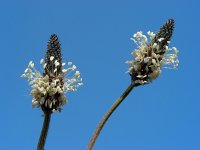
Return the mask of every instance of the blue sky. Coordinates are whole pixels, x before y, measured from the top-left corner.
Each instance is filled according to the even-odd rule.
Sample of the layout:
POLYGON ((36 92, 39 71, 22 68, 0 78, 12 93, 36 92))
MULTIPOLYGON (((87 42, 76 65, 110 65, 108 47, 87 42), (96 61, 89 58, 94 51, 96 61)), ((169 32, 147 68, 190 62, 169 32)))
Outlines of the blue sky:
POLYGON ((0 11, 1 24, 0 22, 1 61, 0 65, 1 69, 1 107, 0 136, 0 149, 7 150, 35 150, 37 144, 43 120, 42 116, 42 110, 31 108, 31 98, 29 95, 30 89, 25 79, 19 78, 30 60, 34 61, 38 69, 40 68, 39 60, 44 57, 48 40, 51 34, 57 34, 62 45, 63 60, 67 61, 71 61, 77 66, 81 73, 85 84, 76 92, 68 93, 67 96, 69 101, 61 113, 53 114, 52 120, 46 145, 46 150, 53 150, 57 149, 62 150, 68 149, 73 150, 84 150, 97 124, 109 107, 130 83, 130 79, 129 75, 125 73, 128 67, 124 62, 132 58, 130 54, 135 47, 134 43, 130 39, 134 33, 141 30, 145 32, 149 30, 156 32, 169 18, 175 18, 175 30, 172 41, 171 46, 176 46, 180 51, 179 55, 180 65, 178 70, 163 70, 161 76, 151 84, 136 88, 132 92, 113 115, 107 123, 97 141, 94 150, 192 150, 199 150, 200 146, 199 142, 200 136, 200 112, 199 89, 200 81, 198 78, 200 75, 199 66, 199 58, 200 54, 199 45, 200 23, 199 8, 200 2, 197 0, 184 1, 176 0, 170 0, 166 1, 156 0, 147 1, 143 0, 126 0, 122 1, 116 0, 86 1, 50 0, 36 1, 22 0, 15 1, 7 0, 8 1, 1 0, 0 11))

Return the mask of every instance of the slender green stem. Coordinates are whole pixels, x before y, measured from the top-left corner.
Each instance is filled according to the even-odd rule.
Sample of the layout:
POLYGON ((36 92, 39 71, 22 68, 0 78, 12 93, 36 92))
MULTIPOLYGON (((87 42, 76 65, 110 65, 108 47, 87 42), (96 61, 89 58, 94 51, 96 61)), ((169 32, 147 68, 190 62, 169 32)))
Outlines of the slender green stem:
POLYGON ((135 86, 134 84, 130 84, 127 88, 122 94, 114 103, 104 116, 98 125, 94 133, 93 132, 93 136, 92 136, 88 145, 87 150, 92 150, 95 143, 100 133, 106 122, 115 110, 128 95, 132 90, 135 86))
POLYGON ((44 115, 44 120, 42 129, 40 137, 38 143, 37 150, 44 150, 44 147, 47 136, 50 123, 51 117, 51 113, 49 112, 45 112, 44 115))

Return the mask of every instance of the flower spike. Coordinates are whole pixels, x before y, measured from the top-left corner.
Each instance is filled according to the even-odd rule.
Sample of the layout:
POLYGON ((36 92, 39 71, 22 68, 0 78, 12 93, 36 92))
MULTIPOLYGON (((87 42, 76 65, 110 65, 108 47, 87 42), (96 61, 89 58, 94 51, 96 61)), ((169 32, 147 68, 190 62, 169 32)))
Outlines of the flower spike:
POLYGON ((71 91, 75 91, 78 87, 82 85, 82 79, 80 76, 80 72, 76 70, 76 66, 71 64, 73 63, 72 62, 68 62, 68 66, 64 70, 65 64, 66 63, 62 63, 62 59, 60 43, 59 44, 58 37, 54 34, 52 34, 48 43, 45 59, 45 60, 41 59, 39 63, 43 65, 43 71, 44 69, 43 75, 38 71, 36 69, 33 62, 31 60, 29 63, 28 67, 22 75, 22 77, 24 77, 28 78, 28 81, 32 88, 30 95, 33 97, 32 104, 33 107, 41 107, 44 112, 48 112, 61 111, 62 105, 66 104, 67 100, 65 94, 66 92, 71 91))
POLYGON ((62 65, 58 65, 61 64, 62 64, 61 46, 60 41, 59 43, 57 35, 53 34, 52 34, 48 43, 47 48, 45 60, 46 66, 44 69, 44 76, 48 74, 49 75, 54 75, 54 76, 62 73, 62 65), (56 59, 56 64, 55 62, 56 59), (56 72, 55 70, 56 68, 56 72))
POLYGON ((160 29, 158 33, 156 34, 154 39, 151 41, 151 45, 153 43, 159 43, 160 50, 163 50, 164 54, 165 52, 165 46, 168 46, 169 44, 169 40, 170 42, 173 34, 174 28, 174 23, 175 23, 173 19, 169 19, 160 29))
POLYGON ((137 86, 141 85, 146 84, 157 78, 160 75, 162 66, 166 64, 165 68, 177 68, 179 63, 177 55, 178 54, 178 50, 174 47, 170 48, 168 46, 170 42, 173 33, 174 25, 174 21, 173 19, 169 19, 160 29, 158 33, 154 34, 153 32, 148 31, 147 33, 149 37, 148 39, 146 35, 143 35, 142 31, 138 32, 132 36, 134 37, 130 39, 139 47, 133 51, 132 54, 135 59, 136 60, 128 61, 127 62, 130 66, 128 71, 131 77, 133 83, 137 86))

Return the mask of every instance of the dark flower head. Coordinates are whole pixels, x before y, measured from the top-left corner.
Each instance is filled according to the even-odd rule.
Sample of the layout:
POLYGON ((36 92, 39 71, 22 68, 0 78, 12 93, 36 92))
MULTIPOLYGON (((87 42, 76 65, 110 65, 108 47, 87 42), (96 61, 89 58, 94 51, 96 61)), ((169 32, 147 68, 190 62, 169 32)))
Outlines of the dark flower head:
POLYGON ((59 74, 62 74, 62 61, 61 46, 60 41, 59 43, 57 35, 53 34, 52 34, 48 43, 47 48, 45 59, 46 68, 45 66, 44 71, 44 76, 46 75, 53 76, 51 75, 56 76, 59 74))
POLYGON ((173 34, 174 28, 174 23, 175 23, 173 19, 169 19, 160 29, 158 33, 155 34, 155 36, 150 43, 151 45, 155 43, 159 44, 159 50, 163 53, 167 52, 166 51, 166 46, 168 46, 173 34))
POLYGON ((61 108, 67 101, 65 94, 66 92, 71 91, 75 91, 78 87, 82 85, 82 79, 80 76, 80 72, 76 70, 76 66, 71 64, 73 63, 72 62, 68 62, 66 70, 62 68, 65 66, 65 63, 62 63, 62 59, 60 43, 59 44, 58 37, 54 34, 52 34, 48 43, 45 59, 45 60, 41 59, 40 64, 44 65, 43 66, 44 71, 42 76, 39 71, 36 70, 32 61, 30 61, 28 67, 22 75, 22 77, 26 77, 32 88, 30 95, 33 97, 32 103, 33 107, 41 107, 44 112, 48 112, 61 111, 61 108))
POLYGON ((147 33, 149 37, 149 39, 144 35, 143 35, 141 31, 136 33, 131 40, 132 40, 137 44, 138 48, 133 51, 132 54, 135 58, 136 59, 132 61, 128 61, 126 62, 130 65, 129 69, 129 73, 131 77, 132 81, 136 86, 145 84, 150 82, 155 79, 160 75, 162 66, 166 64, 166 68, 177 68, 179 62, 177 57, 178 51, 175 47, 169 48, 168 46, 170 42, 173 33, 174 25, 174 21, 173 19, 169 19, 160 29, 155 35, 153 32, 148 31, 147 33))

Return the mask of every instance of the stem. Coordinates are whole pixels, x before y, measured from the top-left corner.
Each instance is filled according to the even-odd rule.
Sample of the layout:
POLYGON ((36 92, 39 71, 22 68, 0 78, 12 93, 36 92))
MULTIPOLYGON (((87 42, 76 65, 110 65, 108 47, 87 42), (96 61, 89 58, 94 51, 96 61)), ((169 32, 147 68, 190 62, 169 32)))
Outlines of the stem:
POLYGON ((94 133, 93 134, 92 138, 91 138, 87 148, 87 150, 92 150, 95 143, 100 133, 106 122, 115 110, 128 95, 132 90, 135 86, 133 83, 131 84, 127 87, 127 88, 122 94, 114 103, 104 116, 98 125, 94 133))
POLYGON ((50 123, 51 117, 51 113, 47 112, 44 112, 44 120, 42 129, 38 143, 37 150, 44 150, 44 147, 47 136, 50 123))

